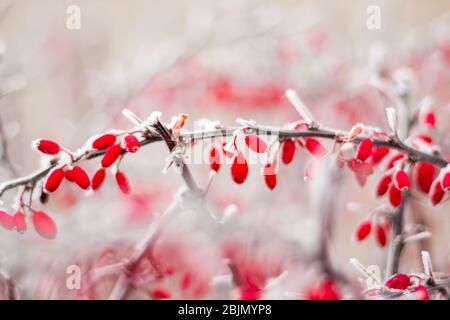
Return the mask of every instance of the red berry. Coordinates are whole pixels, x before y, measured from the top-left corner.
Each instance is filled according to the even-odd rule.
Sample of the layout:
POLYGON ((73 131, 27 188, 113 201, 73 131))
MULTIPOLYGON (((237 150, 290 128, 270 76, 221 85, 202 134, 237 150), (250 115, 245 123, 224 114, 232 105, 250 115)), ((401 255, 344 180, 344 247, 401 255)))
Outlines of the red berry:
POLYGON ((441 188, 445 191, 450 191, 450 171, 447 171, 443 176, 441 180, 441 188))
POLYGON ((13 218, 17 232, 24 232, 26 229, 26 225, 24 213, 20 211, 17 211, 13 217, 13 218))
POLYGON ((92 179, 92 183, 91 186, 93 190, 96 190, 100 188, 104 181, 106 176, 106 172, 103 168, 99 168, 95 173, 92 179))
POLYGON ((171 296, 170 291, 166 289, 162 288, 158 288, 151 291, 150 294, 153 299, 169 299, 171 296))
POLYGON ((4 211, 0 211, 0 225, 4 227, 6 229, 11 230, 15 225, 15 223, 13 217, 8 214, 8 213, 4 211))
POLYGON ((122 153, 122 149, 120 145, 119 144, 116 144, 109 146, 101 161, 102 167, 107 168, 114 164, 121 154, 122 153))
POLYGON ((432 111, 427 111, 423 116, 423 124, 428 127, 433 128, 435 128, 436 124, 436 116, 434 112, 432 111))
POLYGON ((409 276, 405 274, 396 274, 391 277, 386 281, 385 286, 390 289, 394 289, 403 290, 407 289, 411 284, 411 280, 409 276))
POLYGON ((387 147, 376 147, 372 148, 372 162, 375 164, 377 164, 381 162, 384 158, 390 151, 391 150, 387 147))
POLYGON ((382 176, 378 183, 376 187, 376 196, 379 197, 385 195, 388 190, 392 180, 391 176, 386 174, 382 176))
POLYGON ((424 134, 420 134, 422 135, 418 135, 415 137, 429 144, 432 144, 433 142, 433 138, 431 136, 424 134))
POLYGON ((131 191, 131 186, 130 186, 128 178, 123 172, 119 171, 118 171, 115 176, 116 181, 119 188, 124 194, 129 194, 131 191))
POLYGON ((364 138, 359 144, 357 149, 355 158, 358 160, 363 161, 365 161, 372 153, 373 143, 371 139, 369 138, 364 138))
POLYGON ((276 186, 277 182, 277 178, 273 164, 268 163, 264 165, 263 170, 263 174, 265 183, 267 187, 271 190, 273 190, 276 186))
POLYGON ((389 199, 390 204, 394 207, 398 207, 401 205, 402 201, 402 191, 400 190, 392 183, 390 186, 388 191, 389 199))
POLYGON ((267 148, 267 145, 265 141, 257 135, 252 134, 250 135, 245 136, 245 142, 248 147, 255 152, 259 153, 263 153, 266 152, 267 148))
POLYGON ((61 168, 57 168, 50 173, 45 183, 44 189, 48 192, 53 192, 57 190, 63 180, 65 176, 64 170, 61 168))
POLYGON ((397 188, 398 189, 403 191, 404 190, 408 190, 410 186, 409 176, 408 175, 405 171, 401 170, 398 170, 394 175, 394 183, 397 188))
POLYGON ((221 156, 219 150, 214 146, 213 145, 209 151, 209 156, 208 161, 209 159, 209 165, 211 169, 217 172, 220 170, 221 162, 221 156))
POLYGON ((394 167, 395 163, 399 160, 403 159, 405 156, 404 154, 400 153, 396 153, 390 158, 388 163, 387 164, 387 169, 390 169, 394 167))
POLYGON ((42 139, 34 141, 34 144, 37 149, 41 152, 50 155, 54 155, 59 153, 61 149, 60 145, 54 141, 42 139))
POLYGON ((96 139, 94 141, 92 144, 92 148, 97 149, 105 149, 114 144, 116 140, 116 136, 112 134, 104 134, 102 135, 96 139))
POLYGON ((305 146, 308 151, 312 154, 316 156, 320 157, 324 156, 327 152, 325 148, 323 146, 317 139, 309 137, 308 137, 306 138, 305 139, 305 146))
POLYGON ((231 167, 231 176, 234 181, 238 184, 242 184, 246 179, 248 175, 249 170, 247 162, 245 158, 241 152, 239 152, 234 158, 231 167))
POLYGON ((281 146, 281 159, 283 163, 287 165, 287 164, 291 163, 293 159, 295 154, 296 148, 295 142, 291 139, 288 139, 283 142, 281 146))
POLYGON ((89 188, 91 184, 90 179, 88 175, 84 169, 78 166, 74 166, 72 169, 66 170, 65 175, 68 180, 75 183, 81 188, 85 190, 89 188))
POLYGON ((132 153, 133 153, 137 152, 140 148, 141 145, 139 141, 135 136, 130 134, 130 135, 125 136, 124 141, 124 149, 129 152, 132 153))
POLYGON ((376 239, 377 242, 380 247, 384 247, 385 246, 387 242, 387 238, 386 231, 381 224, 377 224, 376 227, 375 233, 376 239))
POLYGON ((438 169, 431 163, 427 162, 419 162, 416 166, 415 174, 416 182, 418 185, 420 190, 425 193, 428 193, 432 184, 438 173, 438 169))
POLYGON ((56 236, 57 231, 56 226, 52 218, 42 211, 38 211, 34 213, 33 212, 32 220, 34 227, 38 234, 44 238, 49 239, 54 239, 56 236))
POLYGON ((364 220, 358 225, 356 229, 355 236, 356 240, 361 241, 365 239, 370 233, 371 232, 372 224, 370 220, 364 220))
POLYGON ((414 292, 416 295, 418 300, 429 300, 429 297, 428 292, 426 287, 422 285, 418 285, 414 291, 414 292))
POLYGON ((434 206, 438 205, 442 200, 445 194, 444 190, 443 190, 440 182, 439 179, 436 179, 432 184, 430 188, 429 197, 431 204, 434 206))

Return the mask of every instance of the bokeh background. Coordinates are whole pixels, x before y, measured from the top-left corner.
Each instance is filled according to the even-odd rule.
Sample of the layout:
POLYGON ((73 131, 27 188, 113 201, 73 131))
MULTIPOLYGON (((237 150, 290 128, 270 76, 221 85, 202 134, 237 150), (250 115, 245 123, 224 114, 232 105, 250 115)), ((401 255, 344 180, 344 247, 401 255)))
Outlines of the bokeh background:
MULTIPOLYGON (((181 112, 189 114, 188 128, 193 128, 195 119, 206 118, 234 126, 236 117, 256 119, 259 123, 281 126, 298 116, 284 97, 284 88, 295 88, 323 124, 346 130, 358 122, 384 127, 383 101, 369 85, 369 50, 374 42, 386 44, 391 69, 404 66, 413 68, 417 76, 415 103, 428 94, 435 98, 439 116, 437 132, 445 152, 449 147, 448 130, 450 91, 450 2, 445 0, 424 0, 265 1, 209 1, 205 0, 131 1, 88 0, 84 1, 19 0, 0 2, 0 29, 1 51, 0 74, 0 112, 4 138, 8 141, 7 151, 16 172, 22 176, 40 167, 40 155, 31 150, 29 142, 40 137, 54 139, 73 151, 91 136, 112 128, 127 128, 131 125, 120 114, 125 106, 143 118, 158 109, 166 120, 181 112), (381 9, 381 30, 369 30, 366 26, 368 5, 378 5, 381 9), (68 5, 77 5, 81 10, 81 29, 69 30, 66 26, 68 5), (226 94, 232 87, 240 98, 231 98, 226 94)), ((123 167, 132 180, 133 194, 127 197, 120 194, 110 177, 101 193, 86 195, 67 183, 44 208, 55 218, 59 229, 56 241, 40 240, 31 228, 25 235, 0 229, 0 266, 16 280, 23 298, 74 298, 73 293, 65 289, 66 267, 74 262, 88 271, 88 258, 110 248, 127 248, 139 240, 156 213, 163 211, 182 182, 174 169, 164 176, 161 172, 168 156, 164 145, 154 144, 125 159, 123 167)), ((252 167, 248 181, 240 187, 233 183, 225 167, 215 179, 209 193, 209 205, 218 215, 230 204, 238 205, 239 219, 253 227, 244 236, 262 241, 259 250, 289 254, 283 244, 274 243, 265 232, 272 229, 308 248, 315 248, 317 215, 308 211, 308 200, 316 190, 308 186, 303 177, 303 168, 311 157, 303 153, 298 155, 293 165, 281 168, 278 188, 272 192, 266 190, 256 165, 252 167)), ((386 250, 378 248, 372 240, 356 244, 351 238, 354 227, 369 211, 382 201, 374 199, 373 190, 376 178, 372 177, 363 189, 348 172, 338 197, 340 208, 333 240, 333 258, 338 268, 356 278, 357 274, 348 263, 349 257, 357 257, 363 264, 385 266, 386 250)), ((413 209, 424 217, 434 237, 427 243, 437 270, 449 271, 449 229, 448 204, 431 210, 424 199, 417 197, 413 209)), ((413 243, 405 252, 403 271, 413 271, 421 267, 417 248, 413 243)), ((195 249, 203 248, 205 240, 190 229, 181 229, 174 228, 188 240, 192 238, 195 249)), ((198 184, 205 185, 208 179, 207 165, 192 165, 198 184)), ((12 211, 16 191, 10 191, 2 197, 5 210, 12 211)), ((298 290, 309 271, 300 268, 290 291, 298 290)), ((0 167, 1 181, 12 178, 7 163, 0 167)), ((99 164, 96 160, 85 165, 91 174, 99 164)), ((107 297, 107 285, 97 292, 99 297, 107 297)), ((119 258, 129 249, 117 249, 119 258)), ((205 248, 204 256, 212 254, 205 248)))

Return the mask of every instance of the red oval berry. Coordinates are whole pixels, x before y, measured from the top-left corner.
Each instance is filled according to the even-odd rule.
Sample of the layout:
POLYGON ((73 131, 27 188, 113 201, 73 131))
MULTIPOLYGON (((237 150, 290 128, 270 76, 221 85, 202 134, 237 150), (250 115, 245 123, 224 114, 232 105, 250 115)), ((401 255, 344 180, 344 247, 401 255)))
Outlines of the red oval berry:
POLYGON ((241 152, 239 152, 234 158, 231 167, 231 176, 234 181, 238 184, 242 184, 246 179, 248 175, 249 170, 247 162, 245 158, 241 152))
POLYGON ((4 227, 5 229, 10 230, 15 226, 15 223, 13 217, 8 214, 8 213, 4 211, 0 211, 0 225, 4 227))
POLYGON ((402 191, 400 190, 392 183, 390 186, 388 191, 389 199, 390 204, 394 207, 397 207, 401 205, 402 201, 402 191))
POLYGON ((386 245, 387 241, 387 236, 386 231, 381 224, 377 224, 375 232, 376 240, 378 244, 380 247, 384 247, 386 245))
POLYGON ((265 141, 257 135, 252 134, 250 135, 245 136, 245 142, 248 147, 255 152, 259 153, 263 153, 266 152, 267 148, 267 145, 265 141))
POLYGON ((35 229, 39 235, 46 239, 53 239, 56 237, 57 229, 55 224, 51 217, 46 214, 46 213, 42 211, 38 211, 32 214, 32 221, 35 229))
POLYGON ((100 188, 104 181, 106 176, 106 172, 103 168, 99 168, 95 173, 92 179, 92 183, 91 186, 93 190, 96 190, 100 188))
POLYGON ((265 183, 267 187, 271 190, 272 190, 276 187, 277 181, 277 177, 275 172, 275 168, 272 164, 268 163, 264 165, 263 170, 263 174, 265 183))
POLYGON ((107 168, 114 164, 117 159, 118 159, 122 152, 122 147, 118 144, 114 144, 107 149, 101 161, 102 167, 107 168))
POLYGON ((416 166, 415 174, 415 178, 416 182, 419 187, 420 190, 425 193, 428 193, 432 184, 438 173, 438 169, 431 163, 427 162, 419 162, 416 166))
POLYGON ((118 171, 115 176, 116 181, 119 188, 124 194, 129 194, 131 191, 131 187, 128 178, 123 172, 119 171, 118 171))
POLYGON ((436 179, 432 184, 430 188, 429 197, 431 204, 434 206, 438 205, 442 200, 445 194, 444 190, 443 190, 440 182, 439 179, 436 179))
POLYGON ((104 134, 94 140, 92 144, 92 148, 97 149, 105 149, 114 144, 116 140, 116 136, 113 134, 111 134, 107 133, 109 134, 104 134))
POLYGON ((433 142, 433 138, 431 136, 424 134, 419 134, 421 135, 417 135, 416 138, 419 139, 428 144, 432 144, 433 142))
POLYGON ((309 137, 305 138, 305 146, 308 151, 312 154, 316 156, 320 157, 324 156, 327 152, 325 148, 317 139, 309 137))
POLYGON ((153 299, 169 299, 171 296, 170 291, 166 289, 162 288, 158 288, 151 291, 150 294, 153 299))
POLYGON ((398 189, 403 191, 404 190, 408 190, 410 186, 409 176, 408 175, 405 171, 401 170, 398 170, 394 175, 394 183, 397 188, 398 189))
POLYGON ((369 157, 372 153, 373 143, 371 139, 369 138, 364 138, 359 144, 357 149, 355 158, 358 160, 363 161, 364 161, 369 158, 369 157))
POLYGON ((434 112, 432 111, 427 111, 423 116, 423 124, 428 127, 433 128, 435 128, 436 124, 436 116, 434 112))
POLYGON ((57 190, 63 180, 65 176, 64 170, 61 168, 57 168, 51 172, 46 181, 44 187, 47 192, 53 192, 57 190))
POLYGON ((375 164, 377 164, 381 162, 384 158, 390 151, 391 150, 387 147, 376 147, 372 148, 372 162, 375 164))
POLYGON ((385 195, 388 190, 391 183, 392 179, 390 175, 383 175, 379 181, 376 187, 376 196, 379 197, 385 195))
POLYGON ((90 179, 88 175, 84 169, 78 166, 75 166, 71 169, 67 170, 65 175, 68 180, 75 183, 81 188, 85 190, 89 188, 91 184, 90 179))
POLYGON ((355 234, 355 239, 359 241, 361 241, 365 239, 370 233, 372 228, 372 222, 369 220, 364 220, 357 226, 355 234))
POLYGON ((295 154, 296 148, 295 142, 291 139, 288 139, 283 142, 281 146, 281 159, 283 163, 287 165, 287 164, 291 163, 293 159, 295 154))
POLYGON ((41 152, 45 154, 52 155, 58 154, 60 152, 61 148, 59 144, 53 141, 49 140, 42 139, 40 140, 36 140, 34 143, 35 147, 41 152))
POLYGON ((208 159, 209 165, 211 169, 217 172, 220 170, 221 162, 221 156, 219 150, 214 146, 213 145, 209 151, 209 155, 208 159))
POLYGON ((133 153, 137 152, 140 148, 141 145, 139 141, 135 136, 130 134, 130 135, 125 136, 124 141, 124 149, 127 151, 131 153, 133 153))
POLYGON ((390 289, 404 290, 408 288, 411 284, 411 280, 409 276, 405 274, 396 274, 391 277, 386 281, 385 286, 390 289))
POLYGON ((387 169, 389 169, 393 168, 396 162, 404 158, 405 156, 404 154, 400 153, 396 153, 390 158, 387 164, 387 169))
POLYGON ((14 223, 17 231, 20 232, 24 232, 26 229, 26 225, 24 213, 20 211, 17 211, 13 217, 14 223))
POLYGON ((450 170, 443 175, 443 176, 441 180, 441 188, 445 191, 450 191, 450 170))

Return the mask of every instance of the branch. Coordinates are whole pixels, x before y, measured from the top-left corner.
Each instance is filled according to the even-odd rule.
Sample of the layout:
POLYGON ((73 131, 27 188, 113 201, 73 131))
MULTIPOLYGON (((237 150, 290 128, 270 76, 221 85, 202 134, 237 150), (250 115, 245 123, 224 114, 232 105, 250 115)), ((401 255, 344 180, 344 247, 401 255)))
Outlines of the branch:
MULTIPOLYGON (((310 128, 299 130, 282 129, 270 127, 261 126, 250 129, 257 134, 274 135, 278 136, 281 141, 291 138, 312 137, 329 139, 334 140, 338 143, 342 143, 341 138, 348 136, 349 132, 331 129, 322 129, 310 128)), ((408 155, 411 162, 426 161, 434 164, 440 167, 444 167, 449 163, 439 155, 433 155, 425 153, 407 145, 395 138, 389 138, 383 139, 374 137, 373 142, 375 146, 383 146, 398 150, 408 155)), ((199 141, 232 136, 237 127, 222 128, 202 131, 186 132, 180 133, 179 139, 188 144, 199 141)), ((55 159, 51 164, 27 176, 7 181, 0 185, 0 197, 8 190, 24 185, 30 184, 34 184, 48 173, 53 168, 59 163, 59 159, 55 159)), ((89 150, 74 159, 76 162, 93 159, 104 155, 105 150, 89 150)), ((148 136, 141 141, 141 147, 149 144, 163 140, 162 136, 148 136)), ((351 141, 358 144, 363 138, 357 137, 351 141)), ((189 173, 185 171, 186 178, 189 178, 189 173)), ((126 154, 125 150, 121 153, 126 154)))

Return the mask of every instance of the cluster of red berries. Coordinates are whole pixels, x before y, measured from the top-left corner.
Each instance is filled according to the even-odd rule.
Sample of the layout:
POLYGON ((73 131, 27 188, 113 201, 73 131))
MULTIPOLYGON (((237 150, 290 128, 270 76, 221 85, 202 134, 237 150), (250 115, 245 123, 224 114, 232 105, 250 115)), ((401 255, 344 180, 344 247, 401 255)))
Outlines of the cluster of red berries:
POLYGON ((366 239, 373 231, 375 236, 375 240, 380 247, 385 247, 387 243, 388 234, 391 227, 389 220, 385 217, 372 217, 372 218, 364 220, 360 222, 356 229, 354 237, 357 241, 362 241, 366 239))
MULTIPOLYGON (((46 192, 51 193, 57 190, 64 179, 74 183, 84 190, 91 188, 95 191, 99 189, 106 177, 106 173, 105 169, 110 167, 117 162, 124 151, 131 153, 137 152, 140 148, 140 142, 133 134, 129 134, 124 137, 120 143, 116 143, 118 135, 107 133, 96 138, 92 143, 91 147, 95 150, 105 150, 101 163, 101 167, 95 172, 91 180, 85 170, 81 166, 64 165, 52 170, 45 181, 44 188, 46 192)), ((35 144, 38 150, 46 154, 53 155, 57 154, 63 149, 55 142, 47 140, 40 140, 35 144)), ((117 170, 115 176, 116 181, 119 188, 123 193, 128 194, 131 190, 127 176, 122 172, 117 170)))
MULTIPOLYGON (((230 169, 231 176, 234 182, 238 184, 242 184, 246 181, 249 171, 248 163, 243 153, 237 149, 234 138, 233 145, 236 152, 230 152, 227 148, 227 142, 220 145, 213 144, 210 149, 209 154, 209 167, 217 173, 220 169, 222 161, 222 156, 226 156, 232 158, 232 163, 230 169)), ((279 149, 281 153, 281 161, 286 165, 292 162, 294 158, 297 146, 305 148, 310 153, 318 157, 324 156, 327 152, 325 148, 317 139, 310 137, 304 137, 306 138, 288 139, 283 141, 279 149)), ((262 176, 267 187, 272 190, 277 186, 277 164, 275 157, 267 156, 269 158, 262 168, 262 176)), ((257 153, 265 153, 270 150, 265 140, 255 134, 250 134, 245 136, 245 145, 251 150, 257 153)))
MULTIPOLYGON (((100 136, 93 141, 91 147, 94 150, 105 150, 101 163, 101 167, 95 172, 91 180, 86 171, 81 167, 77 165, 69 165, 65 164, 54 169, 49 173, 44 182, 42 190, 46 193, 53 193, 59 188, 64 179, 77 185, 84 190, 93 189, 94 191, 99 189, 106 177, 106 173, 105 169, 115 164, 124 152, 135 153, 140 149, 140 141, 132 134, 128 134, 122 139, 120 143, 116 143, 118 135, 108 133, 100 136)), ((38 234, 47 239, 51 239, 55 238, 57 231, 55 223, 49 215, 42 211, 36 211, 29 206, 34 227, 38 234)), ((23 211, 18 211, 12 216, 3 211, 0 211, 0 225, 9 230, 15 229, 20 232, 26 231, 26 220, 23 211)), ((41 139, 34 142, 36 149, 45 154, 50 155, 58 155, 61 151, 68 152, 57 143, 50 140, 41 139)), ((131 191, 129 180, 125 174, 117 169, 115 175, 115 179, 120 190, 128 195, 131 191)))
MULTIPOLYGON (((44 238, 49 239, 53 239, 56 237, 57 229, 55 224, 52 218, 47 214, 43 211, 37 211, 31 210, 32 217, 31 215, 33 225, 37 233, 44 238)), ((0 225, 8 230, 15 230, 21 233, 25 232, 27 228, 26 222, 25 215, 22 211, 17 211, 14 215, 10 215, 4 211, 0 211, 0 225)))

